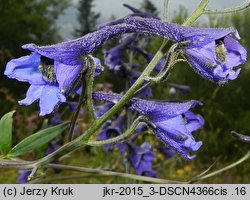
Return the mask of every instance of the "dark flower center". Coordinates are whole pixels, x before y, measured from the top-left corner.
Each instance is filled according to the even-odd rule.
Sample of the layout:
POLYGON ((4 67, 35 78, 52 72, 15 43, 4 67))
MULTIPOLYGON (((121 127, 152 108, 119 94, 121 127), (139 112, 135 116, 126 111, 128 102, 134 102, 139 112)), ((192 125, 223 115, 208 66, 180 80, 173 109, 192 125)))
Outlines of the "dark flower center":
POLYGON ((220 39, 215 41, 216 46, 215 49, 216 59, 219 61, 223 64, 227 63, 226 62, 227 52, 227 50, 224 44, 223 39, 220 39))
POLYGON ((39 69, 42 75, 44 80, 49 82, 50 83, 55 83, 56 81, 56 76, 54 68, 54 61, 51 59, 47 58, 43 56, 41 56, 41 61, 39 65, 39 69))

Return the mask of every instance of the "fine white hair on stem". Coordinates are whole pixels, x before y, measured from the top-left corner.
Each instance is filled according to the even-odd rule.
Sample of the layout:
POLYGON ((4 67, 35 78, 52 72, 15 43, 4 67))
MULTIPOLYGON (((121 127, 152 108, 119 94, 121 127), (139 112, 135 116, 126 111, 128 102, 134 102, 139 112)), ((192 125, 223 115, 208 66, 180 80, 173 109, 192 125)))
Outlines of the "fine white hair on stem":
POLYGON ((235 7, 223 9, 208 10, 204 10, 204 14, 223 14, 232 13, 243 10, 249 7, 250 7, 250 0, 246 0, 243 4, 235 7))
POLYGON ((164 0, 164 8, 163 17, 163 21, 168 21, 168 12, 169 0, 164 0))

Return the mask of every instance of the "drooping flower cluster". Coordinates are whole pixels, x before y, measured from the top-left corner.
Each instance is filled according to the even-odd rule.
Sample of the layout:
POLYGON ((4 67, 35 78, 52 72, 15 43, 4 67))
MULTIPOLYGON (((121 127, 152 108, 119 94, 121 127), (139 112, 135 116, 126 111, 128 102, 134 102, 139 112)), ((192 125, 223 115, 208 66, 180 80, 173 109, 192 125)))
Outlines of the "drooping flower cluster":
POLYGON ((147 26, 151 31, 160 36, 167 37, 175 42, 180 43, 180 47, 184 56, 192 67, 202 76, 221 85, 226 83, 229 80, 233 80, 238 77, 241 68, 235 69, 237 66, 245 63, 247 58, 247 53, 244 47, 236 40, 231 36, 234 36, 238 39, 240 39, 238 32, 233 28, 196 28, 183 26, 176 24, 172 24, 160 21, 160 20, 149 18, 129 17, 125 19, 127 23, 136 25, 138 27, 143 26, 143 27, 147 26))

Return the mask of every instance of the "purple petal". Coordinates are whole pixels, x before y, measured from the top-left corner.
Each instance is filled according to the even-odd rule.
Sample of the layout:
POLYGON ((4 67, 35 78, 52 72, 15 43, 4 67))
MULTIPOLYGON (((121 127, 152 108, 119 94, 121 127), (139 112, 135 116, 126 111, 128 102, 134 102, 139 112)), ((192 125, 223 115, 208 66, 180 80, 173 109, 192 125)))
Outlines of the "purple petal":
POLYGON ((7 63, 6 69, 4 73, 6 75, 10 78, 14 78, 20 81, 28 82, 31 84, 35 84, 40 85, 45 84, 45 83, 39 70, 40 59, 40 55, 36 53, 33 53, 28 56, 24 56, 17 59, 13 59, 7 63))
POLYGON ((39 86, 41 85, 31 85, 28 90, 26 96, 26 98, 18 102, 21 105, 29 105, 31 104, 40 98, 43 90, 45 86, 43 85, 39 86))
POLYGON ((56 78, 59 85, 60 92, 63 94, 68 94, 73 86, 74 86, 80 77, 83 66, 82 65, 70 66, 63 64, 64 63, 55 62, 55 68, 56 78))
POLYGON ((46 57, 65 64, 70 65, 82 65, 83 63, 82 56, 93 53, 92 52, 106 41, 116 36, 126 33, 142 33, 151 34, 150 30, 136 27, 132 25, 126 24, 119 24, 117 25, 104 27, 101 29, 94 32, 88 34, 80 38, 52 45, 46 46, 37 46, 34 44, 27 44, 22 46, 22 48, 37 52, 37 53, 46 57))
POLYGON ((204 120, 201 115, 196 114, 198 115, 196 115, 189 111, 185 113, 184 114, 184 115, 186 119, 187 123, 186 125, 187 131, 191 133, 192 132, 197 130, 202 126, 204 125, 204 120))
POLYGON ((173 140, 169 138, 166 134, 159 130, 155 130, 155 133, 161 140, 172 148, 177 152, 181 154, 185 159, 189 160, 194 158, 196 156, 190 156, 189 154, 180 144, 173 140))
POLYGON ((19 170, 18 173, 19 177, 18 175, 17 183, 19 184, 23 184, 29 182, 27 181, 29 174, 30 176, 31 172, 30 170, 19 170))
POLYGON ((94 77, 96 77, 100 75, 104 72, 104 68, 101 64, 101 62, 99 58, 93 57, 95 64, 96 68, 95 69, 94 77))
POLYGON ((246 62, 247 58, 247 52, 245 48, 237 41, 234 39, 229 37, 225 37, 224 40, 225 45, 227 50, 227 61, 226 66, 229 68, 236 66, 237 66, 246 62))
POLYGON ((165 121, 155 123, 156 127, 157 127, 154 132, 155 132, 158 137, 165 143, 170 146, 175 150, 180 153, 186 158, 188 158, 188 155, 185 149, 192 150, 190 151, 195 151, 199 149, 202 144, 202 142, 196 142, 194 138, 190 132, 196 130, 202 126, 204 122, 200 115, 194 115, 193 113, 189 112, 188 112, 184 114, 184 115, 186 119, 184 119, 181 115, 174 118, 169 119, 165 121))
POLYGON ((43 89, 41 95, 39 104, 40 108, 40 115, 43 116, 47 114, 49 114, 54 111, 54 110, 59 103, 63 102, 67 101, 66 100, 65 96, 61 94, 58 87, 56 86, 50 85, 46 85, 43 89))
POLYGON ((122 66, 123 64, 121 57, 122 51, 126 48, 122 45, 118 45, 120 46, 117 46, 104 53, 104 59, 105 65, 107 65, 108 66, 110 70, 115 70, 116 66, 122 66))
POLYGON ((131 102, 129 107, 130 109, 138 112, 141 114, 148 116, 150 120, 154 122, 158 122, 166 120, 177 116, 186 112, 197 105, 203 105, 199 102, 194 100, 183 103, 162 102, 146 100, 138 99, 139 98, 134 98, 129 102, 131 102))
POLYGON ((116 144, 116 146, 122 155, 124 155, 125 154, 127 149, 127 145, 126 142, 124 142, 116 144))
MULTIPOLYGON (((186 112, 190 109, 198 105, 202 105, 202 103, 194 100, 183 103, 162 102, 149 100, 145 100, 137 98, 133 98, 127 104, 128 108, 141 114, 148 116, 150 120, 154 122, 163 121, 177 116, 186 112)), ((95 100, 103 101, 107 101, 115 104, 116 103, 122 98, 122 95, 113 93, 98 92, 94 92, 92 96, 95 100)))
POLYGON ((166 133, 168 136, 169 137, 177 141, 180 141, 180 137, 183 136, 183 137, 187 137, 190 136, 186 134, 188 133, 187 130, 186 125, 182 116, 183 115, 177 115, 179 116, 163 121, 154 123, 157 127, 159 129, 166 133))

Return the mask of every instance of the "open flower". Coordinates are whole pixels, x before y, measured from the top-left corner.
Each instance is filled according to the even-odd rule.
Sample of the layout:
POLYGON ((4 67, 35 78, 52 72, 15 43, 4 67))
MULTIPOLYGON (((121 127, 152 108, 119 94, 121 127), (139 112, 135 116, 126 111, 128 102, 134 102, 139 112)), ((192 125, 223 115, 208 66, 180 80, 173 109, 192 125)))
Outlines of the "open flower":
MULTIPOLYGON (((32 52, 29 56, 25 56, 12 60, 8 63, 4 74, 10 78, 14 78, 20 81, 29 82, 31 85, 24 100, 18 102, 23 105, 29 105, 39 99, 40 113, 41 116, 51 113, 61 103, 66 101, 66 97, 75 89, 85 64, 83 57, 91 53, 102 44, 113 37, 125 33, 147 33, 149 32, 131 25, 123 24, 113 26, 110 26, 86 35, 80 38, 52 45, 39 47, 34 44, 28 44, 21 46, 25 49, 32 51, 32 52)), ((99 60, 95 58, 96 70, 96 75, 103 71, 99 60)))
MULTIPOLYGON (((190 155, 188 151, 197 151, 203 143, 201 142, 196 142, 192 134, 192 132, 200 128, 204 124, 204 120, 200 115, 196 115, 189 111, 192 108, 198 105, 203 105, 199 102, 193 100, 182 103, 166 102, 162 102, 150 100, 145 100, 137 98, 133 98, 125 105, 130 109, 139 113, 147 117, 149 121, 153 124, 152 128, 157 137, 159 138, 166 144, 187 159, 191 159, 195 157, 190 155)), ((106 101, 114 103, 118 102, 122 97, 122 95, 109 93, 98 92, 93 93, 93 98, 97 100, 106 101)))
POLYGON ((236 40, 240 38, 237 31, 233 28, 198 28, 182 26, 177 24, 173 24, 161 21, 156 19, 151 18, 129 17, 125 19, 126 23, 134 25, 138 27, 147 27, 149 32, 149 30, 157 35, 164 37, 167 37, 173 41, 180 43, 180 47, 184 57, 185 57, 190 65, 201 75, 206 78, 219 84, 225 84, 229 80, 233 80, 238 77, 241 69, 235 69, 237 66, 245 63, 247 58, 247 53, 244 47, 236 40), (233 35, 236 38, 232 38, 233 35))
POLYGON ((156 172, 153 170, 152 169, 152 164, 156 156, 151 150, 151 145, 145 142, 140 146, 136 146, 131 144, 129 145, 129 149, 130 151, 128 156, 127 157, 132 166, 135 170, 137 174, 150 177, 154 177, 156 176, 156 172))
MULTIPOLYGON (((35 52, 34 51, 31 55, 22 57, 17 59, 13 59, 8 63, 4 74, 10 78, 14 78, 20 81, 29 82, 31 85, 28 90, 25 99, 19 101, 19 104, 24 105, 29 105, 39 99, 40 115, 43 116, 52 112, 55 108, 59 104, 66 101, 66 97, 70 94, 72 90, 80 78, 83 66, 78 65, 74 66, 68 66, 64 64, 45 57, 35 52)), ((95 62, 100 59, 95 58, 95 62)), ((98 70, 100 70, 100 66, 97 66, 98 70)))

